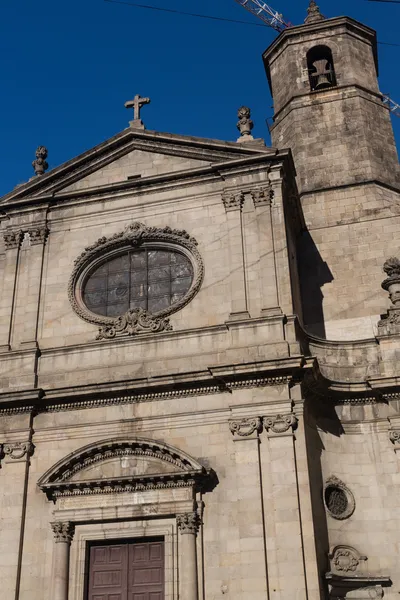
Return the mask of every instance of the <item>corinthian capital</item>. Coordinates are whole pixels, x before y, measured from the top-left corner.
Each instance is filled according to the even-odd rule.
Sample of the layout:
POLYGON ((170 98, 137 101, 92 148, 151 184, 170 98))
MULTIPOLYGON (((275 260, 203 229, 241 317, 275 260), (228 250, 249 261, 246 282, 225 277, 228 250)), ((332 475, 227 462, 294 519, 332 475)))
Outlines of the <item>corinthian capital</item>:
POLYGON ((235 210, 242 210, 245 198, 244 192, 238 191, 225 191, 222 196, 222 200, 226 211, 227 212, 235 210))
POLYGON ((72 541, 74 535, 75 527, 73 523, 69 522, 54 522, 50 524, 53 531, 56 543, 66 543, 70 544, 72 541))
POLYGON ((3 236, 5 244, 5 246, 7 250, 17 248, 19 247, 23 237, 23 232, 20 230, 12 231, 14 230, 8 230, 8 229, 3 232, 3 236))
POLYGON ((200 524, 201 520, 197 512, 193 512, 177 515, 177 522, 178 528, 182 534, 197 534, 200 524))

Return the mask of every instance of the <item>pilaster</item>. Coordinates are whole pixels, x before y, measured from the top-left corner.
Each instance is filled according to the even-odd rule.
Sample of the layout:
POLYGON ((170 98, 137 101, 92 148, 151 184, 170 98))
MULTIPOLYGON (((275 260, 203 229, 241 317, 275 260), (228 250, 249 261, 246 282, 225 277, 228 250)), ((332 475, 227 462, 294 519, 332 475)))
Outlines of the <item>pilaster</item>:
POLYGON ((240 320, 249 318, 247 295, 245 266, 244 255, 244 247, 243 226, 242 211, 245 198, 244 192, 236 189, 228 189, 223 192, 222 199, 226 212, 228 230, 230 274, 229 278, 231 302, 231 311, 229 316, 229 320, 240 320))
POLYGON ((236 468, 236 488, 238 508, 238 519, 240 554, 241 586, 240 600, 246 600, 249 596, 249 577, 251 577, 251 590, 254 597, 268 597, 268 586, 267 561, 265 543, 265 535, 264 512, 260 463, 260 443, 259 436, 262 429, 262 419, 256 415, 250 415, 247 410, 232 408, 232 417, 229 422, 229 427, 233 437, 236 468))
POLYGON ((16 282, 21 243, 23 235, 21 229, 7 229, 3 230, 3 235, 6 252, 5 264, 2 289, 0 303, 0 352, 10 350, 11 332, 15 299, 16 282))
POLYGON ((43 223, 33 224, 26 229, 24 241, 21 247, 16 302, 15 316, 12 339, 13 346, 19 345, 23 348, 37 348, 37 329, 40 300, 40 296, 44 251, 46 241, 48 234, 47 224, 43 223))

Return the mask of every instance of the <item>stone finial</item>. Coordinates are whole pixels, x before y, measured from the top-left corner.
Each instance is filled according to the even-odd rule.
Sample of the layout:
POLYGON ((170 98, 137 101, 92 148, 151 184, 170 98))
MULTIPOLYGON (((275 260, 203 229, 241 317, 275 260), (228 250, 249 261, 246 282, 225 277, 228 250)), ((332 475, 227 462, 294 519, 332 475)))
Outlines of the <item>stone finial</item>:
POLYGON ((321 13, 319 7, 316 3, 315 0, 310 0, 310 2, 309 6, 307 10, 308 14, 305 20, 305 24, 310 24, 324 20, 325 20, 325 18, 321 13))
POLYGON ((48 168, 48 164, 46 160, 47 156, 48 156, 48 152, 47 148, 43 146, 39 146, 36 151, 36 159, 33 161, 32 165, 34 169, 37 176, 43 175, 48 168))
POLYGON ((238 140, 239 142, 250 141, 254 139, 251 134, 254 124, 251 118, 251 113, 250 108, 243 106, 238 110, 238 116, 239 120, 237 124, 237 127, 240 132, 241 136, 238 140))
POLYGON ((395 257, 391 257, 383 264, 383 271, 387 274, 387 278, 381 284, 382 288, 389 293, 389 297, 391 301, 391 306, 387 312, 378 323, 378 332, 382 334, 400 333, 400 260, 395 257))

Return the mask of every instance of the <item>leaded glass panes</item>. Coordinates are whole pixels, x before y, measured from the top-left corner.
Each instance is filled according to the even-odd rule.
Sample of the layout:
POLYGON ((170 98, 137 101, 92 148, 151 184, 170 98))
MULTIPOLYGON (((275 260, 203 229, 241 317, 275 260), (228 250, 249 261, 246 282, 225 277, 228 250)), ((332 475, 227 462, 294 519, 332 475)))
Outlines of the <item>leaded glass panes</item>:
POLYGON ((104 263, 90 275, 84 287, 83 298, 88 309, 97 314, 112 317, 122 315, 130 309, 143 308, 154 314, 166 309, 173 304, 179 301, 190 289, 193 279, 193 268, 189 259, 184 255, 175 251, 151 249, 144 249, 139 251, 128 252, 104 263))
POLYGON ((335 516, 339 517, 347 511, 348 507, 348 501, 347 496, 344 490, 338 487, 328 486, 325 492, 325 498, 327 507, 330 512, 335 516))

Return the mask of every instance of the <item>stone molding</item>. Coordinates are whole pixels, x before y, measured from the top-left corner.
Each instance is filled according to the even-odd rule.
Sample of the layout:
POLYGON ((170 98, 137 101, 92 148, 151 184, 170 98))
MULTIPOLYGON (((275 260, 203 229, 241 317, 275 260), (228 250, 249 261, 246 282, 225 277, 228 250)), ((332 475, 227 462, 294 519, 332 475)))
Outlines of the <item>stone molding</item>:
POLYGON ((32 442, 29 441, 25 442, 17 442, 7 443, 3 444, 3 452, 5 456, 9 458, 10 462, 14 461, 18 462, 27 460, 33 454, 34 448, 32 442))
POLYGON ((238 436, 242 438, 252 436, 254 433, 259 434, 262 430, 262 419, 259 417, 252 417, 248 418, 231 419, 229 422, 229 427, 232 434, 238 436))
POLYGON ((185 453, 177 449, 163 443, 143 438, 139 438, 131 440, 117 438, 93 443, 78 450, 60 461, 45 473, 38 481, 39 488, 47 495, 48 499, 54 501, 62 497, 107 494, 188 487, 198 490, 212 489, 216 482, 216 475, 212 469, 207 469, 194 459, 185 453), (162 472, 162 467, 156 474, 129 474, 123 477, 110 477, 106 479, 90 478, 79 480, 74 480, 74 476, 83 470, 88 469, 95 464, 121 457, 147 457, 174 467, 170 472, 162 472))
POLYGON ((332 474, 325 482, 323 490, 323 499, 325 508, 329 515, 333 518, 337 520, 344 520, 352 516, 356 508, 356 504, 354 496, 352 492, 348 486, 344 482, 332 474), (346 496, 348 504, 346 510, 344 510, 342 514, 335 514, 331 512, 326 502, 326 492, 329 487, 334 487, 338 488, 344 492, 346 496))
POLYGON ((271 435, 271 434, 280 435, 285 434, 291 430, 291 434, 297 427, 298 420, 294 413, 284 414, 285 415, 280 414, 269 417, 264 417, 264 426, 267 432, 271 435))
POLYGON ((226 212, 234 211, 238 210, 241 211, 243 207, 245 199, 245 193, 242 191, 231 191, 225 190, 222 195, 222 201, 224 205, 226 212))
POLYGON ((76 314, 84 320, 92 324, 100 325, 99 333, 97 339, 107 339, 114 338, 118 335, 134 335, 142 333, 152 333, 172 330, 171 325, 166 317, 180 310, 192 300, 199 290, 204 278, 204 264, 197 247, 197 241, 184 230, 172 229, 168 226, 163 228, 149 227, 139 222, 135 222, 127 226, 124 230, 109 237, 104 236, 100 238, 93 244, 85 248, 84 252, 74 261, 74 267, 68 285, 68 296, 72 307, 76 314), (94 314, 83 303, 82 288, 85 280, 91 271, 103 260, 119 251, 129 250, 141 247, 156 245, 161 248, 181 250, 192 263, 194 275, 192 284, 187 294, 174 304, 152 315, 142 309, 132 310, 115 318, 94 314))
POLYGON ((201 524, 201 519, 197 512, 196 511, 182 514, 176 516, 177 524, 178 528, 181 534, 189 534, 196 535, 198 531, 201 524))
POLYGON ((75 525, 71 522, 52 522, 51 527, 53 531, 56 543, 64 543, 71 544, 74 535, 75 529, 75 525))

